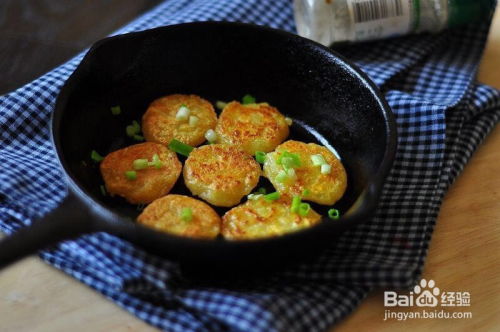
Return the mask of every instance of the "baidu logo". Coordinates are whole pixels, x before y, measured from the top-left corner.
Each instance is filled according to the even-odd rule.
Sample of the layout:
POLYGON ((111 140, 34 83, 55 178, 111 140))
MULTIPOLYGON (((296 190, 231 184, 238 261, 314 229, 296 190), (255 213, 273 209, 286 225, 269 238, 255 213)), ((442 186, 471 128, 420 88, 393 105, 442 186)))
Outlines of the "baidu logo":
POLYGON ((448 319, 453 318, 459 319, 466 318, 472 318, 472 311, 455 311, 447 309, 435 307, 469 307, 471 298, 469 292, 444 291, 437 287, 435 281, 431 279, 430 280, 422 279, 411 291, 400 294, 394 291, 384 291, 384 307, 396 307, 393 309, 385 310, 384 317, 384 321, 390 319, 405 320, 409 319, 436 318, 448 319), (397 307, 415 307, 416 310, 406 310, 398 311, 397 307))
POLYGON ((384 292, 384 305, 387 307, 401 306, 402 307, 413 306, 415 305, 421 307, 436 307, 439 302, 440 289, 436 286, 434 280, 430 280, 422 279, 419 284, 414 287, 413 291, 406 295, 399 295, 393 291, 388 291, 384 292))

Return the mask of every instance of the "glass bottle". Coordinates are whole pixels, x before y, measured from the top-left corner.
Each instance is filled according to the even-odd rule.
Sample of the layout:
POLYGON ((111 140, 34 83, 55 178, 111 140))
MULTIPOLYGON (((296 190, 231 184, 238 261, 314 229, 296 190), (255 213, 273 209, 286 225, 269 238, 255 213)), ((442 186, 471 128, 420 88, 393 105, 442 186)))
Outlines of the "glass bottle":
POLYGON ((381 39, 413 33, 426 32, 437 32, 447 28, 486 19, 493 14, 496 1, 492 0, 294 0, 294 11, 296 24, 299 35, 312 39, 325 45, 329 45, 333 43, 350 41, 351 42, 381 39))

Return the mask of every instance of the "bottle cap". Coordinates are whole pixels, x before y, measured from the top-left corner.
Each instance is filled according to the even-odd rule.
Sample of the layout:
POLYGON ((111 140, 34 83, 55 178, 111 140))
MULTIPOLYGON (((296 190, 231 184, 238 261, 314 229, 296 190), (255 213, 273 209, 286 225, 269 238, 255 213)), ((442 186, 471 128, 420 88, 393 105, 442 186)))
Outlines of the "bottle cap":
POLYGON ((453 27, 469 23, 480 22, 478 21, 489 19, 493 14, 496 2, 496 0, 449 0, 449 7, 448 26, 453 27))

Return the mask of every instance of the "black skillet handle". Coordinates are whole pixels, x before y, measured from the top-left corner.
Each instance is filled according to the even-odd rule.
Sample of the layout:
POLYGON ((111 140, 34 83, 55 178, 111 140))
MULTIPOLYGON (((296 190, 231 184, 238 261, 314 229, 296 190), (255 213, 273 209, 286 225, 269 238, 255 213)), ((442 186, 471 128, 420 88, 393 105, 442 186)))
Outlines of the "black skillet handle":
POLYGON ((60 241, 76 237, 80 235, 94 231, 91 220, 92 220, 89 210, 79 198, 70 190, 68 195, 64 200, 59 207, 41 219, 34 222, 29 226, 23 228, 12 235, 0 241, 0 270, 12 263, 38 251, 50 245, 60 241))

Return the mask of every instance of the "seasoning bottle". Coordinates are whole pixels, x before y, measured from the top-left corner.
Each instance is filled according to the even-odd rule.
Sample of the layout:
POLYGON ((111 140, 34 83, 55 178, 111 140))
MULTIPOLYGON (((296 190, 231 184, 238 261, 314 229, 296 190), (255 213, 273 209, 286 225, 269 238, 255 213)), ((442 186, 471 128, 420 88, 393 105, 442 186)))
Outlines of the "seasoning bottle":
POLYGON ((421 32, 437 32, 446 28, 487 19, 493 14, 496 0, 294 0, 294 11, 296 24, 299 35, 312 39, 325 45, 347 41, 351 42, 371 40, 386 38, 421 32))

